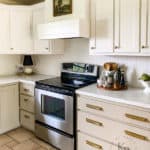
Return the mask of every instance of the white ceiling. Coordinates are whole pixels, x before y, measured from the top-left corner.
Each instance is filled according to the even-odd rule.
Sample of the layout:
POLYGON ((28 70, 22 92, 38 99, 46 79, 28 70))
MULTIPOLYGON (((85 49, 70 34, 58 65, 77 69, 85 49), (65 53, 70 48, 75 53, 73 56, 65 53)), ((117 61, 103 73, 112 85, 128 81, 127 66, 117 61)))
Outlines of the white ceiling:
POLYGON ((0 0, 0 4, 1 3, 12 5, 30 5, 44 1, 45 0, 0 0))

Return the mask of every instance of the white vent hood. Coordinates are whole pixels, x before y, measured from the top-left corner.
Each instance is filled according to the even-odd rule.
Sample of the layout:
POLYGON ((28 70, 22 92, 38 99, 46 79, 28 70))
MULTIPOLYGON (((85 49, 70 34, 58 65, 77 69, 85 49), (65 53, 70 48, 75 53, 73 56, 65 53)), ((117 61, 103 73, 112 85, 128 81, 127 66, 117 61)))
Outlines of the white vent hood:
POLYGON ((38 25, 38 33, 39 39, 52 39, 69 38, 79 38, 77 37, 89 38, 89 22, 85 20, 77 19, 70 19, 66 20, 62 20, 51 22, 47 24, 42 24, 38 25))

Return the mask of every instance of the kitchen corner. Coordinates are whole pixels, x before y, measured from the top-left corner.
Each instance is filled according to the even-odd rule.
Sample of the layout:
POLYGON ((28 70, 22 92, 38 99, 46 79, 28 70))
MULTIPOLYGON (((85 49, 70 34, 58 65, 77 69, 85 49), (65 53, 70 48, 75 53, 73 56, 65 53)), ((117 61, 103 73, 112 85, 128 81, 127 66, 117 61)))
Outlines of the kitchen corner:
POLYGON ((8 75, 8 76, 6 75, 0 76, 0 86, 5 85, 7 85, 13 83, 17 83, 22 82, 29 83, 34 85, 36 81, 45 79, 54 77, 55 76, 46 75, 38 74, 34 74, 32 75, 8 75))

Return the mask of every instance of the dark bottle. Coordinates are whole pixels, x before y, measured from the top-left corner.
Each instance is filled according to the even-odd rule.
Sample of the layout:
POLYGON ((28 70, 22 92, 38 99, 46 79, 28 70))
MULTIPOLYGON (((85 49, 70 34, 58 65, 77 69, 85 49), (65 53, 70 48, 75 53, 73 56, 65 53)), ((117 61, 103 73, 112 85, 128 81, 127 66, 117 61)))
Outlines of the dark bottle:
POLYGON ((121 81, 121 71, 119 67, 118 69, 114 74, 114 83, 113 88, 116 89, 120 89, 121 87, 121 83, 120 85, 121 81))
POLYGON ((121 74, 121 78, 120 82, 121 88, 124 88, 126 86, 125 75, 124 71, 122 71, 121 74))

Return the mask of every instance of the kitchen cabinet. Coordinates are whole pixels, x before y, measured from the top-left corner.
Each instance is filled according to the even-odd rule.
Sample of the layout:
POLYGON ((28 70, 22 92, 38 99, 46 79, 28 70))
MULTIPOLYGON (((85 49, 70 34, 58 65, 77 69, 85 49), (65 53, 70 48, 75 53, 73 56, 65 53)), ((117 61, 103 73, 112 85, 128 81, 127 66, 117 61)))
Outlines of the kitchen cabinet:
POLYGON ((90 54, 93 55, 105 54, 106 55, 140 55, 140 19, 141 5, 140 0, 114 0, 116 1, 110 0, 94 0, 92 1, 91 2, 91 28, 90 49, 90 54))
POLYGON ((38 24, 42 24, 46 22, 45 15, 45 5, 43 4, 38 4, 33 7, 33 54, 62 54, 64 53, 64 40, 40 40, 38 36, 37 28, 38 24))
POLYGON ((140 0, 115 0, 115 19, 114 17, 115 23, 115 41, 114 52, 121 53, 138 53, 140 49, 139 45, 140 43, 139 38, 140 40, 140 0))
POLYGON ((64 52, 64 40, 56 40, 52 41, 46 40, 39 40, 37 34, 37 25, 45 22, 45 7, 44 3, 40 3, 32 6, 10 6, 2 4, 0 6, 0 18, 1 22, 0 27, 0 54, 63 54, 64 52))
POLYGON ((77 110, 78 108, 77 115, 77 131, 78 131, 77 135, 78 139, 77 138, 78 144, 78 150, 94 148, 107 150, 108 149, 124 149, 139 150, 143 149, 145 150, 149 150, 150 145, 149 141, 150 137, 150 126, 149 117, 150 111, 147 109, 140 107, 123 104, 115 102, 108 102, 107 100, 93 97, 84 95, 83 96, 82 94, 78 96, 77 101, 77 110))
POLYGON ((35 114, 34 116, 35 110, 34 111, 35 105, 34 90, 34 86, 33 84, 21 82, 20 85, 20 121, 22 126, 32 131, 36 130, 35 129, 35 114))
POLYGON ((39 52, 43 51, 43 53, 45 52, 49 52, 49 41, 47 40, 41 40, 38 38, 37 27, 38 24, 41 24, 45 22, 44 13, 45 13, 44 8, 43 6, 39 7, 40 6, 36 7, 36 5, 34 9, 33 7, 33 34, 34 40, 33 38, 34 47, 34 51, 39 51, 39 52))
POLYGON ((17 7, 17 6, 15 7, 10 9, 10 25, 11 37, 10 35, 11 43, 11 50, 16 51, 14 52, 20 51, 18 52, 23 52, 27 53, 27 51, 31 51, 33 48, 32 31, 32 11, 30 7, 17 7))
POLYGON ((150 53, 150 1, 148 0, 142 0, 141 3, 141 52, 144 53, 150 53))
POLYGON ((18 127, 20 126, 19 119, 19 97, 18 93, 19 89, 18 90, 18 85, 17 83, 13 83, 15 84, 5 85, 1 86, 0 89, 0 134, 4 133, 8 131, 18 127))
POLYGON ((10 41, 9 43, 10 39, 10 29, 9 31, 10 23, 10 15, 9 8, 4 6, 5 5, 0 5, 0 21, 1 19, 0 28, 0 53, 2 52, 9 51, 10 49, 10 41))
POLYGON ((113 39, 114 29, 113 24, 114 26, 113 10, 114 12, 113 4, 113 0, 92 0, 91 3, 91 30, 90 47, 90 54, 95 54, 104 53, 113 52, 113 39))

